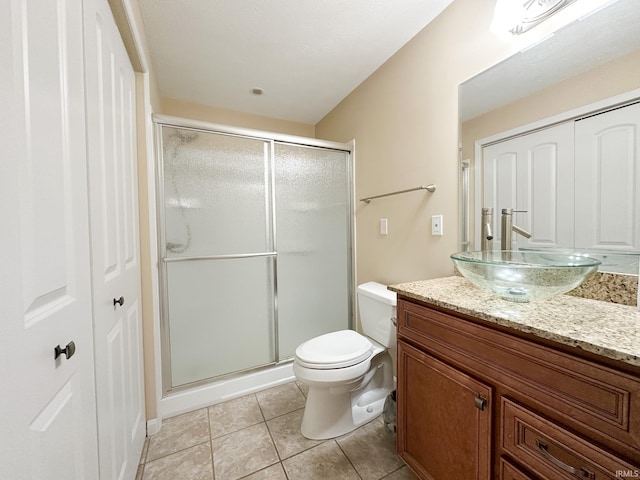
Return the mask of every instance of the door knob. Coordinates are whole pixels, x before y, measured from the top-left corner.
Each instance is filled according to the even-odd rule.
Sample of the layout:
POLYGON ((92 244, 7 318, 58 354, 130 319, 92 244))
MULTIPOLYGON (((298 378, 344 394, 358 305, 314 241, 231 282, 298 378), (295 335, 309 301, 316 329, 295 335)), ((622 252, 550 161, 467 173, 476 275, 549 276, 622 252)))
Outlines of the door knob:
POLYGON ((122 296, 118 299, 114 298, 113 300, 113 304, 114 306, 118 304, 121 306, 123 305, 125 300, 123 296, 122 296))
POLYGON ((68 343, 64 349, 59 346, 61 345, 57 345, 54 349, 54 359, 57 359, 61 354, 65 355, 67 359, 71 358, 74 354, 76 350, 76 348, 75 343, 72 341, 68 343))

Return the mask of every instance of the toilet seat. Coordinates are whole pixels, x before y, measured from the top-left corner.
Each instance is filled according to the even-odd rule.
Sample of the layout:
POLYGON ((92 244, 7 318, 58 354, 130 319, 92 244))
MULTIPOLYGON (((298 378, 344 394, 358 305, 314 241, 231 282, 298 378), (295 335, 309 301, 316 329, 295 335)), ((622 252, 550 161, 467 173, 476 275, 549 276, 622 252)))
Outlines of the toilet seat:
POLYGON ((312 369, 333 369, 350 367, 366 360, 373 355, 374 346, 369 339, 352 330, 344 330, 333 332, 316 337, 300 345, 295 352, 296 357, 295 361, 301 366, 312 369))

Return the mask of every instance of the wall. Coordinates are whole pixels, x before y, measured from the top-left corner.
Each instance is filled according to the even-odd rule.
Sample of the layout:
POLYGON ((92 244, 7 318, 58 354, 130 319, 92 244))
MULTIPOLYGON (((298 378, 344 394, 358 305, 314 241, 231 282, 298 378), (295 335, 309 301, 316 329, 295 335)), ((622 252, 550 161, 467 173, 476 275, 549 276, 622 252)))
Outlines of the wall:
POLYGON ((496 0, 455 0, 450 6, 375 72, 316 125, 316 137, 338 141, 356 140, 356 198, 410 188, 429 183, 438 185, 434 194, 419 191, 373 201, 369 204, 359 203, 356 214, 357 238, 357 279, 359 283, 371 280, 393 283, 450 275, 454 270, 448 255, 459 250, 458 231, 458 88, 459 84, 522 49, 540 40, 569 21, 575 4, 569 6, 546 22, 519 36, 493 34, 489 29, 496 0), (444 214, 444 237, 431 236, 431 215, 444 214), (389 219, 389 236, 378 235, 378 221, 381 217, 389 219))
POLYGON ((494 0, 457 0, 374 73, 316 125, 316 137, 345 142, 353 138, 356 143, 356 197, 360 198, 433 183, 438 187, 436 193, 418 191, 358 204, 356 214, 357 242, 357 283, 373 280, 388 284, 451 275, 453 270, 449 255, 458 250, 458 124, 457 115, 458 85, 468 78, 501 60, 508 51, 507 44, 488 32, 494 5, 494 0), (431 215, 444 214, 444 237, 431 236, 431 215), (386 217, 389 222, 389 234, 385 236, 378 234, 378 220, 386 217))
POLYGON ((261 130, 299 136, 309 137, 313 138, 315 135, 315 129, 313 125, 289 121, 240 112, 168 98, 162 98, 159 112, 168 115, 214 123, 261 130))
MULTIPOLYGON (((460 83, 547 34, 543 25, 520 37, 498 37, 488 32, 495 0, 457 0, 446 10, 345 99, 315 127, 282 123, 272 120, 160 98, 155 82, 136 0, 112 0, 130 4, 128 21, 138 33, 138 53, 145 57, 146 77, 140 81, 145 98, 141 100, 142 112, 151 105, 154 111, 213 122, 292 134, 346 142, 356 138, 357 165, 356 186, 358 198, 430 183, 437 183, 438 189, 434 195, 422 191, 373 201, 370 205, 360 204, 357 210, 357 282, 372 280, 390 283, 448 275, 453 271, 448 255, 458 249, 457 90, 460 83), (430 217, 435 214, 444 214, 444 237, 430 236, 430 217), (383 237, 377 234, 378 218, 389 218, 390 235, 383 237)), ((157 414, 156 336, 154 330, 157 307, 153 301, 154 288, 152 271, 155 267, 151 244, 153 209, 148 203, 147 151, 141 146, 139 151, 141 250, 144 274, 142 279, 147 419, 155 419, 157 414)), ((148 118, 141 114, 140 143, 149 138, 148 118)))

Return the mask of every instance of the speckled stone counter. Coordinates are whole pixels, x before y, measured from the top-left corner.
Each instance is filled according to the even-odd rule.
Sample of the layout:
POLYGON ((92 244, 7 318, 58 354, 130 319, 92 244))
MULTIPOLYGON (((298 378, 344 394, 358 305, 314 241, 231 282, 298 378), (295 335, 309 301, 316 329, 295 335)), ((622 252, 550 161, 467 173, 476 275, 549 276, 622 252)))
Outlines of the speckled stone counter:
POLYGON ((392 285, 389 289, 401 295, 510 328, 616 360, 640 367, 640 312, 637 308, 567 295, 561 295, 546 300, 528 303, 517 303, 503 300, 476 287, 462 277, 453 276, 443 278, 392 285))
POLYGON ((631 306, 637 306, 638 286, 638 275, 625 274, 601 272, 595 272, 581 285, 575 289, 567 293, 568 295, 597 300, 631 306))

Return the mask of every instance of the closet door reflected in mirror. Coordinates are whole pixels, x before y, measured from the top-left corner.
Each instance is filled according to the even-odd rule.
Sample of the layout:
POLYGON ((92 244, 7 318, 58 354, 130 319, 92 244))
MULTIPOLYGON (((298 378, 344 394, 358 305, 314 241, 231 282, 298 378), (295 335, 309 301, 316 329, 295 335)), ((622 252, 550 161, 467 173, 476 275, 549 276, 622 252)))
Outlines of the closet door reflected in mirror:
POLYGON ((636 192, 640 179, 640 104, 636 103, 498 142, 483 148, 483 207, 494 208, 494 246, 500 243, 500 213, 502 208, 513 208, 527 212, 514 214, 514 223, 532 233, 530 240, 514 234, 512 248, 571 248, 594 249, 625 252, 640 252, 640 196, 636 192))
POLYGON ((501 243, 501 209, 516 209, 524 212, 514 214, 513 223, 533 234, 529 239, 513 234, 511 250, 526 247, 560 247, 573 245, 573 226, 574 200, 573 178, 574 174, 574 150, 573 123, 566 123, 488 146, 483 149, 484 207, 494 208, 494 247, 498 248, 501 243))
POLYGON ((576 142, 576 224, 575 247, 580 248, 596 248, 640 252, 640 193, 638 189, 640 182, 640 102, 629 106, 586 118, 575 122, 576 142))

